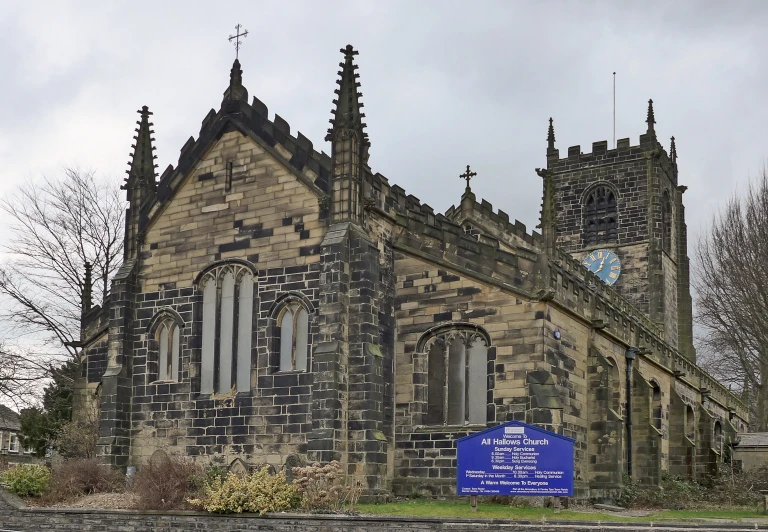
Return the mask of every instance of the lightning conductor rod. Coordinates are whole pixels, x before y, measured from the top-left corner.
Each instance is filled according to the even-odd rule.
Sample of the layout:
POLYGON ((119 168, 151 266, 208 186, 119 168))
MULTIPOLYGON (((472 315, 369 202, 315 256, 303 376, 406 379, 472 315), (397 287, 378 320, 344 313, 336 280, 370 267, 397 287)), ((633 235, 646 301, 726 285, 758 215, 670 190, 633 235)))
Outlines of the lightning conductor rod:
POLYGON ((615 130, 616 118, 616 72, 613 72, 613 138, 614 150, 616 147, 616 134, 615 130))

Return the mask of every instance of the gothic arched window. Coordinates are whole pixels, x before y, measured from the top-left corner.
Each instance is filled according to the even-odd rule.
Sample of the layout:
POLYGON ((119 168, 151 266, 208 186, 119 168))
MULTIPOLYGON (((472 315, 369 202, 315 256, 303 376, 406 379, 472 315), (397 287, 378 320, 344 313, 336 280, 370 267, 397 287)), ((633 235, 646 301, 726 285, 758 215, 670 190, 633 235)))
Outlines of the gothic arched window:
POLYGON ((309 319, 307 309, 297 300, 290 300, 283 305, 277 315, 277 324, 279 328, 280 345, 279 364, 278 371, 308 371, 309 319))
POLYGON ((251 269, 237 262, 218 265, 206 272, 199 282, 203 295, 201 377, 200 392, 205 394, 230 392, 234 388, 240 392, 250 391, 252 324, 254 281, 251 269))
POLYGON ((153 317, 147 330, 149 342, 148 348, 147 371, 150 381, 170 381, 175 382, 181 380, 181 331, 185 325, 181 317, 173 308, 168 307, 162 309, 153 317))
POLYGON ((167 319, 161 323, 156 334, 156 339, 158 343, 158 380, 163 381, 179 381, 180 357, 180 330, 177 324, 173 320, 167 319))
POLYGON ((615 242, 617 238, 617 203, 614 191, 609 186, 598 186, 591 190, 584 200, 584 244, 588 246, 615 242))
POLYGON ((461 425, 466 424, 485 424, 487 419, 487 365, 488 337, 476 328, 464 328, 458 327, 435 334, 424 343, 427 354, 428 378, 427 411, 425 417, 425 424, 461 425))
POLYGON ((672 245, 672 221, 671 204, 669 194, 665 191, 662 197, 662 203, 661 207, 662 211, 662 248, 666 253, 671 255, 672 245))

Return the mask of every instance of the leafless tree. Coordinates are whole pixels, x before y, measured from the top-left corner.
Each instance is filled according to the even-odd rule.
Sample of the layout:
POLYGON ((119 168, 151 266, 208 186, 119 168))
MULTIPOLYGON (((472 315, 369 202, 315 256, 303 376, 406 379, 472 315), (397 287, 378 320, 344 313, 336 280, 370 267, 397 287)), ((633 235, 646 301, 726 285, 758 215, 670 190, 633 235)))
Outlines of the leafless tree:
POLYGON ((729 200, 723 211, 715 216, 709 234, 700 240, 696 250, 695 286, 697 293, 697 317, 704 333, 701 344, 705 360, 711 371, 723 380, 742 391, 754 401, 755 417, 752 421, 753 429, 765 432, 768 428, 768 176, 764 170, 759 180, 750 185, 743 197, 735 196, 729 200))
POLYGON ((25 406, 29 406, 30 402, 39 395, 39 383, 49 374, 50 362, 34 353, 18 347, 11 349, 0 343, 0 402, 13 404, 17 410, 25 406))
POLYGON ((0 297, 9 302, 3 304, 0 316, 9 325, 17 338, 33 338, 36 344, 47 343, 48 348, 75 357, 78 350, 70 344, 79 338, 81 299, 83 295, 85 263, 92 263, 94 281, 93 294, 95 303, 100 303, 108 291, 108 280, 119 266, 123 250, 124 204, 117 181, 96 179, 95 172, 66 167, 61 178, 47 178, 21 186, 16 193, 0 201, 0 208, 11 217, 10 240, 5 249, 11 259, 0 265, 0 297))

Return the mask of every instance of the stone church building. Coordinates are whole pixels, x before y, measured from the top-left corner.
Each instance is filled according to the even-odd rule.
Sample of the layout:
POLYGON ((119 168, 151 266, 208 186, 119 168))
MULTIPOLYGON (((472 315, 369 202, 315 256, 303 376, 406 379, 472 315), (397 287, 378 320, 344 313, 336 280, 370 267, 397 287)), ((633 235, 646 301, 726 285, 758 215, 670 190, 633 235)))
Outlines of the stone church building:
POLYGON ((150 110, 142 107, 125 188, 127 201, 124 261, 101 307, 84 298, 82 324, 83 375, 78 385, 78 409, 94 403, 100 411, 99 453, 117 466, 144 465, 154 453, 185 455, 224 465, 270 464, 278 470, 303 462, 339 460, 372 496, 413 493, 450 494, 455 490, 456 439, 510 419, 534 424, 576 439, 575 485, 578 496, 607 500, 619 494, 623 472, 646 484, 658 484, 662 470, 697 479, 716 473, 736 432, 746 430, 747 406, 697 366, 693 342, 686 227, 674 140, 668 152, 657 139, 651 101, 640 141, 595 142, 588 154, 575 145, 562 154, 556 147, 552 120, 539 174, 543 187, 540 232, 533 232, 473 193, 466 168, 467 188, 459 202, 441 215, 399 186, 413 177, 388 178, 372 170, 353 47, 345 47, 325 154, 255 97, 250 100, 236 59, 220 107, 205 114, 199 132, 182 146, 178 162, 156 178, 150 110))

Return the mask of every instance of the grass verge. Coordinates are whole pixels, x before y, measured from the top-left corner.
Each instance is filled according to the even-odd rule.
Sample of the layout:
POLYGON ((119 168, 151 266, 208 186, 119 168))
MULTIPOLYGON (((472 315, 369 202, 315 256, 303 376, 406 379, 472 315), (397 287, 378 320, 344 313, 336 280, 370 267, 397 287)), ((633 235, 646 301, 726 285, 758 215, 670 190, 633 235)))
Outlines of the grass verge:
POLYGON ((500 504, 485 503, 480 499, 477 512, 473 512, 468 501, 440 501, 416 499, 383 504, 359 504, 357 510, 362 514, 390 516, 446 517, 530 520, 534 521, 547 520, 633 521, 642 521, 673 520, 686 521, 702 519, 722 519, 734 522, 738 522, 744 518, 765 518, 768 522, 768 516, 759 513, 757 509, 746 508, 715 510, 672 510, 654 511, 648 515, 634 517, 613 513, 601 513, 593 511, 563 510, 557 513, 552 508, 534 507, 519 507, 500 504))

